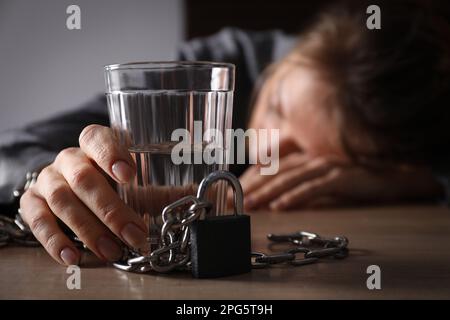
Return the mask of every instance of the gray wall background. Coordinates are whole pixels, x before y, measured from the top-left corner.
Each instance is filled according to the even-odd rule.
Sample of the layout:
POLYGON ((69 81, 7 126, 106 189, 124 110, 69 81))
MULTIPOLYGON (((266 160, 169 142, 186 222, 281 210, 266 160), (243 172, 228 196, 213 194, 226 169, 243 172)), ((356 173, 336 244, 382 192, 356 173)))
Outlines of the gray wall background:
POLYGON ((177 46, 183 38, 183 7, 182 0, 41 0, 0 0, 0 131, 20 126, 47 116, 75 108, 104 90, 103 65, 122 62, 172 59, 177 46), (72 4, 80 5, 81 11, 81 30, 67 30, 66 25, 66 8, 72 4))

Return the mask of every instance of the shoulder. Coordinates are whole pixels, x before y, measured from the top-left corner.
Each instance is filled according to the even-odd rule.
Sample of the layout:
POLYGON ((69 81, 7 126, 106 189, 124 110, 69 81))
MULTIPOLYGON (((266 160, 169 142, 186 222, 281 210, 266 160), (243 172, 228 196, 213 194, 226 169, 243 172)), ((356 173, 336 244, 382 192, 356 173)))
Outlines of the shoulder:
POLYGON ((184 60, 204 60, 235 63, 237 67, 246 69, 248 76, 254 80, 267 65, 283 56, 293 45, 295 37, 286 34, 279 30, 257 31, 250 31, 231 27, 227 27, 210 36, 197 38, 193 39, 182 44, 179 48, 179 59, 184 60))

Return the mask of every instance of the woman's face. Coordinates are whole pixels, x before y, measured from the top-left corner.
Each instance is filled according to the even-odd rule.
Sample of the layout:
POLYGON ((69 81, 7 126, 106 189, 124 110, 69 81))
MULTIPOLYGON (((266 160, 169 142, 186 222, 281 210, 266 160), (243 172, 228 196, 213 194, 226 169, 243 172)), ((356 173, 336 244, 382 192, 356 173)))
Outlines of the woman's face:
POLYGON ((279 147, 280 157, 295 151, 302 151, 314 157, 331 155, 346 158, 340 143, 336 121, 333 116, 334 104, 334 87, 320 76, 319 72, 308 66, 284 61, 265 82, 257 99, 250 123, 250 128, 258 129, 262 128, 273 129, 279 129, 280 136, 279 147))

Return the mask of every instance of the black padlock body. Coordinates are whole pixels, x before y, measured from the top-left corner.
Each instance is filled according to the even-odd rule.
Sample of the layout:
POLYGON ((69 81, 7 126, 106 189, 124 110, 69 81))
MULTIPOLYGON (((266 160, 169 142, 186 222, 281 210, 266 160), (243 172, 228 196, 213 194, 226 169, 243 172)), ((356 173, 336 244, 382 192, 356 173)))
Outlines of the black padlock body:
POLYGON ((209 278, 226 276, 246 273, 251 271, 251 243, 250 216, 246 215, 226 215, 222 216, 211 217, 203 220, 197 220, 192 223, 190 228, 191 250, 191 257, 192 275, 196 278, 209 278))

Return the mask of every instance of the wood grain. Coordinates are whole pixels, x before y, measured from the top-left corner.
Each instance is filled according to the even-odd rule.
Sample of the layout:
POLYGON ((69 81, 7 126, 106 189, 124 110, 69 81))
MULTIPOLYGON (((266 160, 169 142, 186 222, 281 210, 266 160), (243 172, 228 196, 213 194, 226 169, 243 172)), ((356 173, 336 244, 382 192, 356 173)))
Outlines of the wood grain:
POLYGON ((84 256, 84 266, 81 271, 81 290, 68 290, 66 286, 67 273, 65 268, 53 262, 42 248, 27 248, 11 247, 0 249, 0 299, 20 298, 109 299, 339 299, 450 298, 450 211, 443 207, 413 206, 345 209, 322 211, 304 211, 285 213, 252 213, 253 248, 259 251, 268 251, 265 234, 307 230, 316 232, 324 236, 345 235, 350 239, 350 256, 344 260, 328 260, 317 264, 294 268, 286 266, 254 270, 249 274, 217 279, 195 280, 189 274, 181 273, 167 275, 151 274, 142 275, 122 272, 100 263, 92 256, 84 256), (368 290, 366 286, 366 267, 373 264, 379 265, 382 271, 381 290, 368 290))

